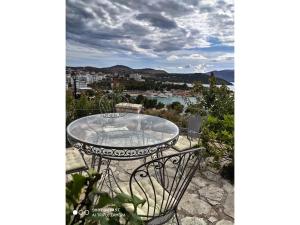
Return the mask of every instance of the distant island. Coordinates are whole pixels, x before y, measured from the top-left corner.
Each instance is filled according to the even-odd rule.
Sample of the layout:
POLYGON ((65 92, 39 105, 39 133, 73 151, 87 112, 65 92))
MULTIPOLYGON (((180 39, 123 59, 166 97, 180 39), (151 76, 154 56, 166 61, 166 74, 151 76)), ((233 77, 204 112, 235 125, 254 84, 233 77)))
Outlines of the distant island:
POLYGON ((188 83, 192 83, 196 81, 200 81, 204 84, 209 84, 209 76, 213 73, 217 80, 217 84, 221 84, 232 85, 231 81, 234 82, 234 70, 229 70, 213 71, 205 73, 169 73, 163 70, 159 70, 148 68, 139 69, 135 69, 122 65, 116 65, 111 67, 100 68, 88 66, 82 67, 73 67, 67 66, 67 70, 77 71, 82 72, 96 73, 111 74, 116 74, 125 76, 129 76, 131 74, 140 74, 144 78, 165 82, 167 81, 169 82, 188 83))

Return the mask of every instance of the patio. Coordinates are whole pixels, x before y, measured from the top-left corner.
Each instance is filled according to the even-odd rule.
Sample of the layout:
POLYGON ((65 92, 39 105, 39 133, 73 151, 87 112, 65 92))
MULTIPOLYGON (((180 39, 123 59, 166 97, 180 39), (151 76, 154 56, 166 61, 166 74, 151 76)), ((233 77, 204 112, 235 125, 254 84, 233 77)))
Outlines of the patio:
MULTIPOLYGON (((199 170, 195 175, 181 201, 178 208, 178 215, 182 225, 234 225, 234 187, 226 180, 210 171, 203 171, 201 174, 199 170)), ((125 161, 111 161, 111 167, 115 174, 116 180, 117 178, 120 183, 128 181, 130 174, 136 167, 142 163, 142 160, 134 160, 129 163, 125 161)), ((164 151, 164 155, 177 153, 172 149, 164 151)), ((170 221, 167 225, 176 225, 175 221, 170 221)))
MULTIPOLYGON (((152 153, 147 150, 150 145, 152 150, 161 149, 164 156, 177 154, 186 150, 191 149, 198 143, 199 131, 202 121, 200 121, 200 115, 191 116, 187 122, 187 128, 180 128, 183 136, 179 136, 179 130, 177 126, 171 122, 162 118, 143 114, 136 114, 128 111, 133 105, 126 104, 120 105, 118 109, 114 103, 110 113, 89 116, 78 119, 68 126, 68 141, 82 152, 88 154, 85 158, 87 165, 92 165, 91 167, 99 170, 101 166, 97 166, 97 159, 89 155, 94 154, 93 148, 100 151, 99 155, 106 155, 108 158, 104 161, 104 165, 107 164, 110 170, 114 175, 115 181, 122 187, 128 186, 128 182, 133 171, 145 162, 147 156, 148 160, 152 153), (185 147, 180 149, 173 144, 176 143, 185 147), (130 161, 122 161, 124 157, 130 158, 130 161), (186 136, 187 142, 180 140, 186 136), (126 112, 124 115, 120 116, 122 112, 126 112), (141 151, 138 149, 144 149, 148 151, 141 151), (91 146, 86 148, 86 143, 91 146), (104 138, 99 139, 99 137, 108 137, 104 138), (128 155, 129 152, 134 154, 128 155)), ((177 208, 178 218, 182 225, 234 225, 234 187, 226 180, 221 177, 214 169, 205 167, 205 169, 197 169, 177 208)), ((175 217, 165 224, 172 225, 177 224, 175 217)), ((174 168, 165 166, 167 173, 172 174, 174 168)), ((101 191, 109 192, 108 186, 101 191)))

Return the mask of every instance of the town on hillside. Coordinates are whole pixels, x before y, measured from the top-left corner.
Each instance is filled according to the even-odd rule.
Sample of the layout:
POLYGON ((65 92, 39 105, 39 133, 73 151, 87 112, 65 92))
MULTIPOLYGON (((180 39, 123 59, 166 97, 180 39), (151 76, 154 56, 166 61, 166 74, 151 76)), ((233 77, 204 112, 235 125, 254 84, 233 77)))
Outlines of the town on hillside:
MULTIPOLYGON (((124 93, 134 97, 140 95, 147 97, 155 97, 166 98, 174 96, 190 96, 190 91, 193 86, 195 81, 201 81, 206 86, 205 82, 208 80, 209 75, 205 74, 192 74, 193 78, 191 80, 191 74, 187 74, 185 78, 182 78, 182 74, 171 75, 163 71, 149 69, 139 70, 134 70, 124 66, 116 66, 111 69, 99 69, 97 68, 93 69, 85 67, 66 67, 66 89, 72 88, 73 90, 76 85, 76 94, 80 95, 81 93, 98 89, 109 91, 115 88, 122 88, 124 93)), ((219 82, 226 81, 219 78, 217 78, 219 82)))

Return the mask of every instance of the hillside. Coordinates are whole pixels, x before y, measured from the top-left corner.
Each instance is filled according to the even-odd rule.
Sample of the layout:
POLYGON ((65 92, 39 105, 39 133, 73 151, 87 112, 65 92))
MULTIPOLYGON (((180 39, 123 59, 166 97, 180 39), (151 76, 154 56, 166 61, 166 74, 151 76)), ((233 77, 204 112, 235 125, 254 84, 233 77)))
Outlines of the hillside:
MULTIPOLYGON (((121 65, 117 65, 115 66, 103 68, 89 67, 90 66, 84 67, 68 67, 66 68, 71 68, 77 70, 83 70, 89 72, 100 72, 114 74, 114 73, 128 75, 134 73, 138 73, 142 75, 143 77, 154 80, 174 82, 192 83, 196 81, 200 81, 205 84, 209 84, 209 77, 210 73, 169 73, 163 70, 157 70, 149 68, 137 69, 133 69, 129 67, 121 65)), ((218 77, 220 73, 221 75, 225 74, 221 71, 212 71, 216 73, 217 83, 217 84, 221 84, 224 83, 228 85, 231 85, 230 81, 226 81, 228 80, 218 77)), ((230 75, 224 75, 226 78, 230 75)))
POLYGON ((229 82, 234 82, 234 70, 223 70, 219 71, 212 71, 208 73, 206 74, 211 74, 209 73, 213 72, 216 77, 223 79, 229 82))

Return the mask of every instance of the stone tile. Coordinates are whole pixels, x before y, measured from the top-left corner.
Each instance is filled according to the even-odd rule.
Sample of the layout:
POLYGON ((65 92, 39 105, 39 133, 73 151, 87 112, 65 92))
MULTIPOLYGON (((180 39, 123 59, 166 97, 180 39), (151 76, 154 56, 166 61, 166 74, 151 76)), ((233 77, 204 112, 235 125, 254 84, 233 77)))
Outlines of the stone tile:
POLYGON ((234 191, 234 187, 231 183, 226 180, 222 180, 223 186, 222 188, 229 194, 229 193, 233 193, 234 191))
POLYGON ((184 225, 207 225, 207 224, 203 218, 193 217, 186 217, 182 219, 181 220, 181 224, 184 225))
POLYGON ((210 184, 212 185, 206 186, 202 188, 198 191, 200 195, 201 196, 205 197, 210 204, 215 205, 220 204, 220 202, 222 199, 224 195, 224 191, 223 189, 216 186, 216 185, 210 184))
POLYGON ((209 184, 206 179, 205 179, 201 177, 197 176, 198 177, 194 177, 191 182, 192 183, 199 187, 200 188, 204 187, 209 184))
POLYGON ((216 174, 210 171, 204 171, 203 173, 207 179, 213 181, 218 182, 221 178, 222 177, 218 174, 216 174))
POLYGON ((118 177, 117 177, 120 181, 125 182, 127 181, 128 183, 130 179, 130 175, 123 172, 121 173, 119 173, 118 177))
POLYGON ((176 150, 172 149, 166 149, 168 150, 164 150, 163 153, 164 156, 169 155, 175 154, 178 153, 176 150))
POLYGON ((232 223, 231 221, 222 219, 222 220, 217 222, 216 225, 233 225, 233 221, 232 223))
POLYGON ((164 172, 166 177, 167 175, 170 179, 176 177, 174 176, 179 176, 180 174, 178 170, 176 175, 176 169, 174 168, 165 168, 165 172, 164 172))
POLYGON ((213 215, 211 216, 216 216, 217 214, 210 204, 200 199, 199 198, 197 194, 190 194, 186 193, 183 197, 180 203, 179 204, 179 208, 178 206, 179 211, 183 211, 185 214, 195 216, 199 216, 204 215, 208 216, 213 215))
POLYGON ((143 163, 141 160, 133 160, 131 161, 125 161, 119 162, 119 168, 123 170, 123 171, 129 173, 133 173, 131 172, 143 163))
POLYGON ((111 171, 115 172, 116 171, 116 167, 112 166, 110 166, 111 171))
POLYGON ((234 195, 235 194, 231 193, 227 196, 224 206, 224 213, 229 216, 233 218, 234 218, 234 195))
POLYGON ((207 220, 212 223, 213 223, 217 221, 218 219, 215 217, 211 217, 207 220))

